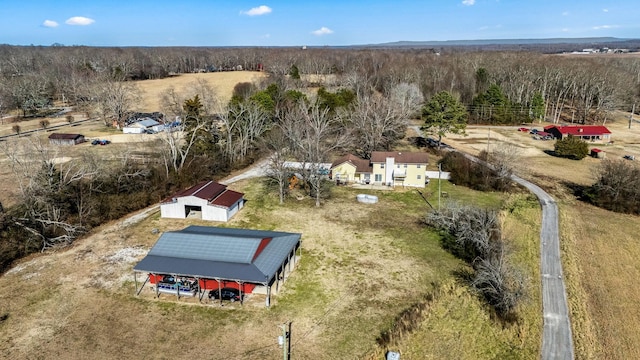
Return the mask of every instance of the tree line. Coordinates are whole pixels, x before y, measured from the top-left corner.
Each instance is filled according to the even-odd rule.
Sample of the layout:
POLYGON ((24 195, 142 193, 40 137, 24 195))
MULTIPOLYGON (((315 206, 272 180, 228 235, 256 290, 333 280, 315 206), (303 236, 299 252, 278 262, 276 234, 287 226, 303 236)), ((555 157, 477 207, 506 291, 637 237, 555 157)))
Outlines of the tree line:
MULTIPOLYGON (((469 111, 471 123, 519 123, 545 117, 555 122, 568 121, 587 123, 606 121, 608 111, 614 109, 630 110, 640 97, 640 59, 612 56, 590 57, 576 57, 525 52, 485 52, 459 51, 436 54, 431 50, 409 49, 336 49, 328 48, 303 50, 295 48, 112 48, 68 47, 24 47, 0 45, 0 77, 4 86, 0 91, 0 115, 6 115, 11 109, 20 109, 23 116, 37 115, 56 101, 63 101, 74 106, 89 108, 95 102, 113 102, 127 87, 122 81, 160 78, 182 73, 239 69, 248 70, 263 70, 272 75, 289 76, 294 68, 297 74, 314 75, 313 79, 302 80, 319 85, 348 87, 359 94, 368 87, 386 95, 398 83, 414 83, 426 99, 443 90, 454 94, 469 111)), ((104 115, 121 116, 120 110, 112 106, 104 115)))

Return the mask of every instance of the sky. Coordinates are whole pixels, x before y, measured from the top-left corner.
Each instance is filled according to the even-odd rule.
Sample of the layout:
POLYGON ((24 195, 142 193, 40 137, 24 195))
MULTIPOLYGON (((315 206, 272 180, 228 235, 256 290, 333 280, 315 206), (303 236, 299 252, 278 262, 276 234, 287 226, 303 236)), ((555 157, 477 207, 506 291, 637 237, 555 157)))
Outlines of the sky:
POLYGON ((497 39, 532 39, 597 37, 640 38, 640 7, 637 0, 413 0, 318 0, 314 1, 296 0, 233 1, 209 0, 0 0, 0 44, 23 45, 50 45, 54 44, 96 46, 338 46, 376 44, 399 41, 431 41, 497 39))

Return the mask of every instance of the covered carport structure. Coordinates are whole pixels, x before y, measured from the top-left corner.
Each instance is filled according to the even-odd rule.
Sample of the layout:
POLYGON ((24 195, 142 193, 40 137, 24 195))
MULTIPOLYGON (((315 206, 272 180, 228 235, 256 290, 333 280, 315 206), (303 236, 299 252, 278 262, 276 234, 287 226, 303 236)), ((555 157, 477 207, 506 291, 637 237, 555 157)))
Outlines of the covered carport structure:
POLYGON ((156 297, 163 293, 175 294, 179 298, 183 296, 197 296, 201 301, 207 290, 213 290, 225 287, 232 287, 240 291, 240 295, 253 292, 257 287, 263 287, 266 294, 265 306, 270 306, 272 286, 276 286, 275 292, 279 291, 280 282, 284 282, 286 273, 292 270, 300 257, 301 234, 283 232, 201 226, 190 226, 182 230, 163 233, 149 252, 134 268, 136 295, 140 293, 147 283, 153 284, 156 297), (147 274, 143 283, 139 286, 138 273, 147 274))

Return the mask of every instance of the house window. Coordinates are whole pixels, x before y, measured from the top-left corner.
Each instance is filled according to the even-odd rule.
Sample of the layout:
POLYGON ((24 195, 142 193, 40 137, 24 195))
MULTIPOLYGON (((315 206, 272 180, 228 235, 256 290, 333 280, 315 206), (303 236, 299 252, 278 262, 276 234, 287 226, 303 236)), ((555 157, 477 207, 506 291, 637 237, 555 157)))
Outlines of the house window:
POLYGON ((417 164, 417 167, 418 169, 421 168, 421 164, 417 164))
POLYGON ((397 166, 398 170, 400 168, 400 164, 398 164, 397 166))
POLYGON ((381 165, 381 169, 384 169, 384 166, 386 165, 382 164, 381 165))
POLYGON ((375 174, 375 181, 377 182, 381 182, 382 180, 382 174, 375 174))
POLYGON ((404 165, 405 170, 408 166, 407 164, 404 164, 404 165))
POLYGON ((421 175, 417 175, 417 179, 420 180, 421 179, 421 175))

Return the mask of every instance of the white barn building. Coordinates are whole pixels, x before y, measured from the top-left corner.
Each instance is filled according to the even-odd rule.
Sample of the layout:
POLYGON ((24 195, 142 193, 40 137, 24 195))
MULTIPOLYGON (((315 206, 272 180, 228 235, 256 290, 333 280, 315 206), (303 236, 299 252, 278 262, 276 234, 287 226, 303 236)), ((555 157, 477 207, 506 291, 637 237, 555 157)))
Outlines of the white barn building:
POLYGON ((160 206, 161 214, 161 218, 171 218, 184 219, 189 217, 198 218, 204 220, 227 222, 244 206, 244 194, 239 192, 227 189, 226 185, 221 184, 213 181, 204 181, 178 193, 163 201, 160 206))

